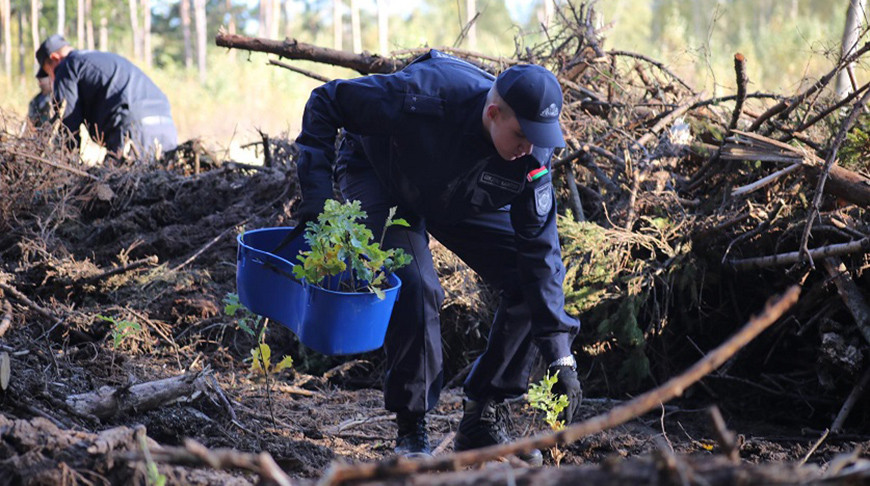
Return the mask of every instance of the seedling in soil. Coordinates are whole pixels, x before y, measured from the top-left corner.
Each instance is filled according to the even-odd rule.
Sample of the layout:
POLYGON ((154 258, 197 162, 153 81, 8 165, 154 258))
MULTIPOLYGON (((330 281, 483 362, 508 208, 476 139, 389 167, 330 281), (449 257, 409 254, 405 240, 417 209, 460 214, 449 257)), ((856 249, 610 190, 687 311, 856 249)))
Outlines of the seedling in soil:
POLYGON ((223 301, 225 305, 224 310, 225 315, 238 318, 236 322, 239 328, 259 341, 262 336, 258 336, 254 329, 259 328, 262 317, 251 312, 241 303, 237 294, 233 293, 227 293, 223 301))
POLYGON ((142 331, 141 325, 135 322, 126 320, 119 320, 112 317, 108 317, 101 315, 97 315, 98 318, 111 323, 112 327, 113 347, 116 351, 127 338, 135 336, 142 331))
MULTIPOLYGON (((553 386, 558 380, 558 370, 552 377, 548 371, 540 382, 531 384, 528 391, 527 400, 531 407, 544 412, 544 422, 554 431, 558 431, 564 429, 564 424, 558 418, 559 414, 569 405, 568 397, 563 394, 555 394, 552 390, 553 386)), ((557 466, 558 466, 565 453, 559 450, 556 445, 549 450, 557 466)))
POLYGON ((228 292, 223 300, 225 305, 224 312, 227 316, 238 318, 237 323, 240 329, 255 339, 256 345, 250 350, 251 356, 251 364, 250 371, 255 374, 262 373, 266 380, 266 388, 269 410, 273 417, 272 408, 270 377, 272 373, 276 373, 292 367, 293 363, 292 357, 288 355, 283 357, 274 367, 271 362, 271 348, 264 341, 267 320, 251 312, 240 302, 237 294, 228 292))
POLYGON ((392 226, 409 226, 405 219, 393 219, 396 208, 391 208, 379 242, 373 242, 373 234, 366 226, 358 221, 368 216, 361 208, 359 200, 342 203, 334 200, 327 200, 316 222, 309 222, 304 235, 311 249, 300 253, 296 258, 302 263, 294 266, 293 271, 296 278, 326 289, 347 292, 374 292, 379 298, 384 299, 383 287, 389 274, 411 262, 411 257, 401 249, 382 250, 381 246, 387 229, 392 226), (337 282, 330 279, 346 272, 350 268, 348 272, 337 282))

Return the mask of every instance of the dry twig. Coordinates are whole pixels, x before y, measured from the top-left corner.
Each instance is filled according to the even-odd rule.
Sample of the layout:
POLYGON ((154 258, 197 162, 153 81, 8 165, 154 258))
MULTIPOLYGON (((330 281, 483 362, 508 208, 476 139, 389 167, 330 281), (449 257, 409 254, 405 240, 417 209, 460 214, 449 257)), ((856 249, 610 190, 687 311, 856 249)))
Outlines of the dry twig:
POLYGON ((334 464, 320 483, 324 485, 334 485, 350 481, 411 474, 427 471, 452 470, 538 449, 545 449, 561 444, 571 443, 579 439, 619 425, 644 414, 679 395, 687 388, 728 360, 731 356, 777 320, 797 301, 800 291, 799 286, 793 286, 777 299, 770 300, 761 315, 754 317, 738 332, 683 373, 669 380, 664 384, 625 403, 605 414, 596 416, 580 423, 571 425, 557 433, 548 433, 507 444, 466 451, 437 458, 414 460, 400 457, 385 463, 352 465, 334 464))

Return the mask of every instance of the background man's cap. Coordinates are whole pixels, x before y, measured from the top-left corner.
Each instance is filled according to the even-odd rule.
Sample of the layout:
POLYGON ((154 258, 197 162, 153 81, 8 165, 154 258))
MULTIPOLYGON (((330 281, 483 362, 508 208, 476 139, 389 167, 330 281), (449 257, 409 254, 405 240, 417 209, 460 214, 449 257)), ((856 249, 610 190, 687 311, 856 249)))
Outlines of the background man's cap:
POLYGON ((35 77, 38 79, 49 77, 48 73, 47 73, 41 66, 37 72, 35 77))
POLYGON ((59 34, 55 34, 50 36, 40 45, 35 54, 36 60, 40 67, 42 67, 46 60, 49 58, 50 54, 65 46, 71 45, 65 40, 65 38, 59 34))
POLYGON ((562 105, 562 90, 554 74, 541 66, 529 64, 513 66, 499 75, 496 81, 496 88, 499 94, 514 112, 527 139, 535 146, 550 148, 566 146, 559 121, 562 105))

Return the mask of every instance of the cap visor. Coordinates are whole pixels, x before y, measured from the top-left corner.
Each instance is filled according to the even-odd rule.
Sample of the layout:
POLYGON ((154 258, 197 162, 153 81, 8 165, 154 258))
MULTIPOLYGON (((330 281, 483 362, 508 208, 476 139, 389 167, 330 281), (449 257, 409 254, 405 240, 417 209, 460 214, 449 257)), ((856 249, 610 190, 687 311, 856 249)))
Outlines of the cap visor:
POLYGON ((532 121, 517 117, 524 134, 531 143, 536 146, 549 148, 564 147, 565 143, 561 128, 559 122, 551 123, 545 123, 532 121))
POLYGON ((48 77, 48 75, 46 71, 42 68, 40 68, 36 74, 35 78, 43 78, 48 77))

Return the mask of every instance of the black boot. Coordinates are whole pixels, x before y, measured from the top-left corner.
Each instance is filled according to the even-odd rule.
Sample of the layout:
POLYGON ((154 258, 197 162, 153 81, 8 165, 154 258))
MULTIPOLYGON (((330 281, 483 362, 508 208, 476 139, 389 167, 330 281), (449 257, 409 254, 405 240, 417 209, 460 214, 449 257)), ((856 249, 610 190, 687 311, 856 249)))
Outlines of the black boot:
MULTIPOLYGON (((508 410, 507 405, 502 402, 497 403, 488 400, 479 402, 466 399, 464 406, 464 414, 455 435, 454 448, 456 452, 472 449, 513 442, 507 430, 506 421, 508 410)), ((535 449, 530 452, 519 454, 519 458, 533 466, 540 466, 544 463, 542 454, 539 450, 535 449)))
POLYGON ((396 420, 398 428, 398 436, 396 441, 395 454, 410 458, 431 457, 431 451, 426 428, 425 414, 397 414, 396 420))

